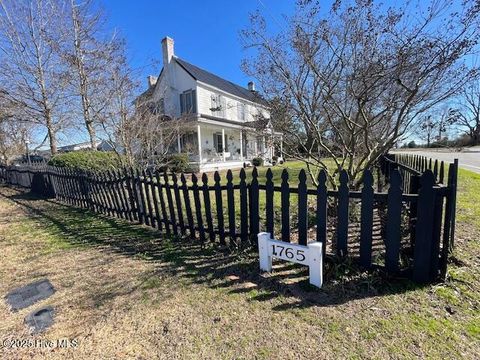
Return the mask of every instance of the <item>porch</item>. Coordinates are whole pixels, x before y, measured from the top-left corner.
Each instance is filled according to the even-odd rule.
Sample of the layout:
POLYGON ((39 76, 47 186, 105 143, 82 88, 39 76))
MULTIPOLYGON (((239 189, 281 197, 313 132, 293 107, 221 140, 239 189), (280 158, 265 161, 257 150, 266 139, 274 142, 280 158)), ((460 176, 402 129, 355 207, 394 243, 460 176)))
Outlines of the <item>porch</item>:
POLYGON ((283 148, 281 134, 266 131, 262 132, 256 129, 246 127, 239 125, 225 125, 206 123, 198 121, 195 125, 190 124, 188 128, 178 134, 177 145, 177 151, 180 153, 187 153, 192 164, 197 165, 200 171, 210 171, 229 168, 233 169, 242 167, 250 164, 252 159, 258 157, 262 158, 267 164, 272 162, 272 158, 276 155, 282 158, 283 148))

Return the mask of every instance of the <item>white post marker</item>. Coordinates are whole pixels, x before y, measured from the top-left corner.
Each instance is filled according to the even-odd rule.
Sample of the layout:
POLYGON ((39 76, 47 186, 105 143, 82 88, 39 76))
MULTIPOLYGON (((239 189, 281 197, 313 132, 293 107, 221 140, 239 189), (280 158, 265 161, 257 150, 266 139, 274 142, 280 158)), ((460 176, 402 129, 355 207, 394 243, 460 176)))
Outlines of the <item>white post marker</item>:
POLYGON ((323 283, 323 262, 322 243, 318 242, 310 243, 306 246, 288 243, 271 239, 270 233, 264 232, 258 233, 258 242, 260 266, 261 270, 269 272, 272 270, 272 259, 275 258, 308 266, 309 268, 309 278, 310 284, 321 288, 323 283))

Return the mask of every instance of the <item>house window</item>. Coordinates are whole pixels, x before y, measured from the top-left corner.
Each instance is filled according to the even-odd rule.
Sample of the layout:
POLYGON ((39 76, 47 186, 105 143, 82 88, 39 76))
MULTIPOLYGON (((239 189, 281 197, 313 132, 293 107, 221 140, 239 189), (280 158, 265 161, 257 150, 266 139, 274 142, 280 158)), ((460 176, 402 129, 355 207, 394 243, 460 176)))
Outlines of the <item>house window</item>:
POLYGON ((264 143, 263 139, 265 139, 261 136, 259 136, 256 138, 257 144, 257 151, 260 153, 264 153, 265 149, 264 148, 264 143))
POLYGON ((211 97, 211 107, 210 109, 213 115, 220 117, 225 117, 226 111, 225 113, 226 107, 226 100, 223 95, 217 94, 212 94, 211 97))
POLYGON ((194 90, 188 90, 179 95, 180 96, 181 114, 186 114, 195 113, 197 112, 196 101, 196 91, 194 90))
POLYGON ((198 150, 198 138, 197 134, 192 132, 187 132, 189 133, 182 134, 181 137, 181 146, 182 152, 187 153, 192 153, 198 150))
POLYGON ((165 115, 165 107, 164 100, 162 97, 159 101, 158 105, 157 110, 158 113, 163 115, 164 113, 165 115))
POLYGON ((238 106, 238 119, 242 121, 245 121, 245 104, 241 103, 238 106))
MULTIPOLYGON (((222 133, 217 133, 213 134, 213 140, 214 148, 217 153, 223 153, 224 149, 223 148, 223 138, 222 133)), ((225 144, 225 151, 228 151, 228 144, 225 144)))

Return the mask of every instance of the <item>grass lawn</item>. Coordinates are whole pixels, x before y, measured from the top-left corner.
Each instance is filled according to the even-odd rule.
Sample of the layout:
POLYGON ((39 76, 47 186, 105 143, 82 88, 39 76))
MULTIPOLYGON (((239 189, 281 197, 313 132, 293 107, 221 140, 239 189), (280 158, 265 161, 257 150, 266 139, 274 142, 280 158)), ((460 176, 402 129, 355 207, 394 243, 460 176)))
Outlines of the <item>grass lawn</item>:
POLYGON ((197 243, 162 238, 152 229, 93 214, 87 211, 33 198, 11 189, 0 187, 0 291, 2 296, 12 289, 38 279, 49 278, 57 290, 53 296, 29 308, 11 314, 4 301, 0 301, 0 309, 4 315, 0 324, 0 339, 49 339, 76 338, 80 345, 69 349, 0 349, 0 359, 31 358, 95 358, 228 359, 421 358, 477 358, 480 351, 480 260, 478 256, 480 248, 480 176, 460 169, 456 247, 446 282, 420 288, 410 282, 397 280, 384 281, 378 274, 357 274, 346 264, 335 265, 323 290, 316 290, 307 285, 306 272, 287 264, 277 263, 272 274, 259 274, 256 256, 249 252, 230 254, 210 245, 202 247, 197 243), (22 321, 27 313, 43 305, 52 305, 56 308, 55 323, 46 333, 34 336, 29 334, 22 321))
MULTIPOLYGON (((270 167, 264 166, 257 167, 258 173, 258 180, 260 184, 265 184, 266 180, 266 173, 268 169, 271 169, 273 174, 273 180, 274 184, 280 186, 282 180, 281 176, 284 169, 287 169, 289 174, 289 182, 290 186, 295 187, 297 186, 299 181, 298 178, 299 173, 302 169, 306 169, 305 162, 297 160, 299 161, 288 161, 283 164, 270 167)), ((240 168, 232 171, 234 177, 233 181, 235 184, 239 182, 239 178, 240 168)), ((253 170, 253 167, 246 168, 247 182, 248 184, 250 182, 251 174, 253 170)), ((226 170, 221 170, 220 173, 222 180, 222 184, 226 184, 226 170)), ((333 160, 325 159, 324 161, 327 166, 334 166, 333 160)), ((311 180, 307 173, 307 185, 312 186, 311 180)), ((209 181, 213 183, 213 173, 208 173, 209 177, 209 181)))

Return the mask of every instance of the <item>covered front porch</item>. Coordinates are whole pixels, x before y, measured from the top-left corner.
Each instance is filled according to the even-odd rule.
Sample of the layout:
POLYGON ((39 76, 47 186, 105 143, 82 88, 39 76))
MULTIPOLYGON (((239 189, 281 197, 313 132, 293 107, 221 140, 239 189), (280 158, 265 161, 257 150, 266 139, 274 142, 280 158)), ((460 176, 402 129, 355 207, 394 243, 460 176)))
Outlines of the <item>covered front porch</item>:
POLYGON ((251 128, 235 124, 216 124, 209 122, 203 122, 199 120, 194 124, 190 124, 189 128, 179 134, 177 141, 177 149, 179 153, 187 153, 192 164, 198 166, 200 171, 208 171, 231 168, 239 168, 251 164, 251 160, 258 157, 263 159, 266 164, 271 163, 274 156, 282 157, 283 149, 281 134, 271 132, 264 132, 251 128))

